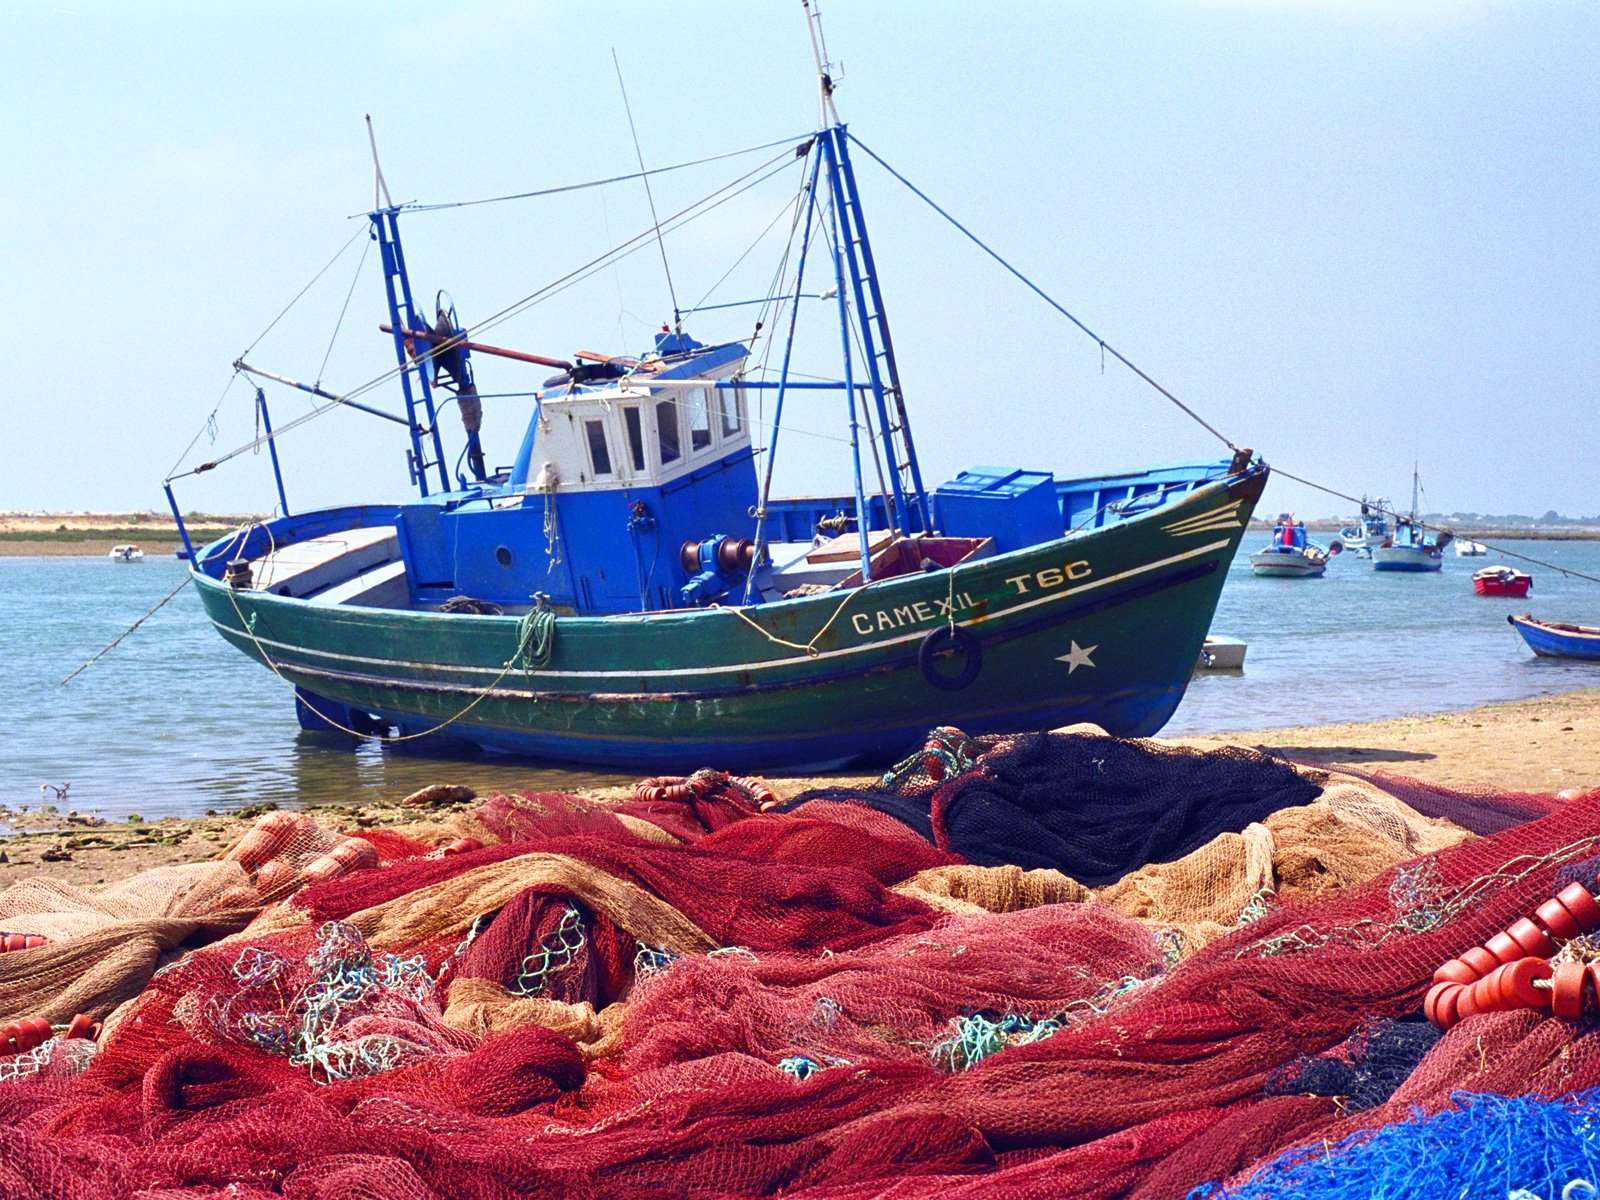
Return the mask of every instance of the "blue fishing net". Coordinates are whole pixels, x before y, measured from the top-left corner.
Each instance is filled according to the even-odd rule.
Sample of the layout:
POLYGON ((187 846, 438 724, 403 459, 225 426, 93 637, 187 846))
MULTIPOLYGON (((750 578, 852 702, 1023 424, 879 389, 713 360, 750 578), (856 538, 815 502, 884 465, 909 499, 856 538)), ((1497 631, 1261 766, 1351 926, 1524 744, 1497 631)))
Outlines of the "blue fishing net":
POLYGON ((1553 1101, 1532 1097, 1510 1098, 1492 1094, 1455 1093, 1455 1107, 1433 1116, 1358 1132, 1330 1147, 1320 1144, 1289 1151, 1256 1171, 1248 1180, 1231 1188, 1213 1182, 1190 1191, 1189 1200, 1418 1200, 1425 1198, 1503 1200, 1592 1200, 1600 1183, 1600 1088, 1553 1101))

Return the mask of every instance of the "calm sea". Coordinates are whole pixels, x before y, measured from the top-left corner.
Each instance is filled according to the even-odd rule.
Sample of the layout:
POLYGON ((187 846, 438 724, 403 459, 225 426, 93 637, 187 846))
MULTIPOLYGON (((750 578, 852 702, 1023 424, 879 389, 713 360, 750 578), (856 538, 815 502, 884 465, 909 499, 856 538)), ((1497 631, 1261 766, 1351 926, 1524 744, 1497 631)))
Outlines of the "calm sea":
MULTIPOLYGON (((633 778, 568 772, 505 757, 444 758, 365 745, 353 751, 299 732, 286 686, 220 641, 191 593, 182 593, 88 671, 63 688, 59 681, 119 634, 183 579, 183 565, 170 558, 126 565, 90 558, 0 558, 0 714, 0 801, 13 807, 49 801, 41 786, 69 787, 62 806, 114 818, 222 811, 254 803, 354 802, 397 797, 431 782, 463 782, 479 789, 554 789, 633 778)), ((1242 556, 1234 563, 1213 628, 1250 644, 1243 674, 1199 675, 1166 732, 1174 734, 1391 717, 1600 685, 1600 666, 1534 659, 1504 620, 1506 612, 1530 610, 1547 618, 1600 624, 1600 586, 1534 566, 1534 594, 1526 601, 1479 598, 1470 589, 1471 570, 1500 560, 1493 554, 1481 560, 1449 557, 1441 574, 1421 576, 1380 574, 1353 557, 1336 559, 1322 580, 1256 579, 1242 556)), ((1524 542, 1512 548, 1572 569, 1600 576, 1600 542, 1524 542)))

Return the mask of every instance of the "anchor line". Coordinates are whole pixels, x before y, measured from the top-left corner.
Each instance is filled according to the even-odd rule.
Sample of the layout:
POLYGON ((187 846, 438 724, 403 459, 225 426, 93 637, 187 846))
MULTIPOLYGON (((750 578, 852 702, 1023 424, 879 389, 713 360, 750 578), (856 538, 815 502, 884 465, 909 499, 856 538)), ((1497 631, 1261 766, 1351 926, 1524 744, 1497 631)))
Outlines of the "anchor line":
POLYGON ((64 686, 112 650, 175 597, 186 586, 192 581, 187 574, 180 583, 159 602, 120 634, 117 638, 60 681, 59 686, 64 686))
MULTIPOLYGON (((1403 514, 1374 504, 1370 501, 1363 500, 1290 472, 1280 467, 1274 467, 1273 471, 1279 475, 1334 497, 1356 504, 1366 504, 1368 508, 1397 520, 1402 519, 1403 514)), ((1600 583, 1600 578, 1575 569, 1546 561, 1508 549, 1503 546, 1473 538, 1487 548, 1508 557, 1560 573, 1565 576, 1580 578, 1589 582, 1600 583)), ((1405 519, 1421 529, 1437 532, 1454 532, 1446 527, 1410 518, 1406 515, 1405 519)))

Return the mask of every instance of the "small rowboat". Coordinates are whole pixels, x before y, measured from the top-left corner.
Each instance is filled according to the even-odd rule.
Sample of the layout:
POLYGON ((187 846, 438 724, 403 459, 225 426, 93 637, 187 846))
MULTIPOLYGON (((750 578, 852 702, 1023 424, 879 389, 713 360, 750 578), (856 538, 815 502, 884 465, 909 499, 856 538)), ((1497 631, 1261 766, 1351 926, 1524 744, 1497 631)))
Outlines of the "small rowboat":
POLYGON ((1595 660, 1600 660, 1600 627, 1555 623, 1536 620, 1529 614, 1519 615, 1508 615, 1507 619, 1535 654, 1541 656, 1595 660))
POLYGON ((1474 573, 1472 579, 1474 591, 1481 596, 1526 597, 1533 583, 1531 574, 1502 566, 1482 569, 1474 573))

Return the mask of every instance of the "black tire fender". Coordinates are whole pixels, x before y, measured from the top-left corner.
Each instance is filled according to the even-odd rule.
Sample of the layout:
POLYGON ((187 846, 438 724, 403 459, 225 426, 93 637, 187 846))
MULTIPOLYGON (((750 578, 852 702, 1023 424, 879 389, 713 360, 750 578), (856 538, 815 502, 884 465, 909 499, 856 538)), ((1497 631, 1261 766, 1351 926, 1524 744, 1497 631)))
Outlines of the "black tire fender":
POLYGON ((976 636, 960 626, 944 625, 930 632, 921 642, 918 651, 918 664, 922 674, 929 684, 943 691, 960 691, 974 682, 981 670, 983 656, 981 644, 976 636), (939 662, 944 656, 961 656, 962 667, 954 674, 939 670, 939 662))

